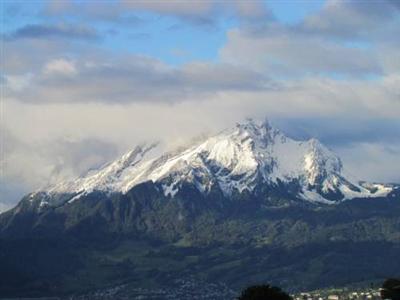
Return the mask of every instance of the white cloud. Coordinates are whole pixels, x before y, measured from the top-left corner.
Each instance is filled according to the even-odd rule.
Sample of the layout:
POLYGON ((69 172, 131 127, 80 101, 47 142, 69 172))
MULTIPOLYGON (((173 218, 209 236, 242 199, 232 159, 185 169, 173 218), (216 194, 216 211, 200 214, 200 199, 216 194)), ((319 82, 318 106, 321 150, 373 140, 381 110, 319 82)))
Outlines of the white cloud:
POLYGON ((77 71, 74 62, 61 58, 59 59, 55 59, 48 62, 44 67, 44 73, 48 75, 49 74, 56 73, 54 74, 73 75, 77 73, 77 71))
POLYGON ((387 145, 378 143, 357 143, 341 148, 337 148, 336 150, 340 155, 346 167, 354 177, 363 180, 373 182, 386 182, 399 183, 400 181, 399 167, 400 163, 400 146, 398 143, 388 147, 387 145))
POLYGON ((31 79, 32 81, 33 74, 29 73, 21 75, 5 75, 5 83, 4 83, 10 90, 15 91, 21 91, 25 89, 25 88, 29 86, 31 79))

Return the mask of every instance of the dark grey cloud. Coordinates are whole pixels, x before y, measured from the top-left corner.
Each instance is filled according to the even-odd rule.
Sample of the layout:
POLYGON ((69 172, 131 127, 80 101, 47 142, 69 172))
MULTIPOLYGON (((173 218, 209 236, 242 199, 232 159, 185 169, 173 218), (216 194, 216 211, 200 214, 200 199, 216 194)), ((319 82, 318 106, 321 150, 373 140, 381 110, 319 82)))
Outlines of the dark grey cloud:
POLYGON ((128 26, 137 25, 144 23, 143 19, 137 16, 135 12, 128 9, 122 5, 120 1, 99 1, 95 2, 84 1, 80 2, 76 1, 64 0, 66 1, 49 1, 41 12, 41 14, 46 18, 53 18, 60 19, 72 17, 81 21, 100 22, 111 23, 128 26))
POLYGON ((64 39, 87 40, 91 41, 99 39, 100 37, 99 33, 95 29, 82 25, 78 26, 76 25, 56 24, 52 25, 48 24, 29 24, 17 29, 13 32, 6 34, 5 36, 7 40, 30 39, 64 39))
POLYGON ((202 98, 224 91, 249 91, 266 90, 276 88, 268 78, 256 72, 226 64, 193 63, 177 68, 171 67, 155 60, 142 57, 127 56, 116 61, 112 61, 105 59, 70 61, 64 59, 52 61, 45 65, 26 87, 17 90, 10 88, 6 89, 6 95, 28 102, 103 102, 108 103, 141 102, 163 102, 170 103, 179 102, 191 97, 202 98))
POLYGON ((167 2, 160 0, 151 1, 139 0, 134 1, 122 0, 122 6, 126 9, 137 11, 145 11, 155 13, 159 15, 173 17, 187 24, 191 24, 207 28, 208 27, 216 27, 222 18, 227 18, 234 17, 243 22, 258 22, 272 19, 273 15, 263 1, 243 1, 237 0, 227 1, 211 0, 184 2, 179 0, 171 0, 167 2))
POLYGON ((371 117, 367 118, 363 118, 359 116, 347 117, 335 116, 337 117, 289 118, 281 118, 276 121, 277 125, 290 136, 301 139, 317 138, 327 145, 334 148, 339 147, 350 146, 354 144, 364 143, 383 144, 396 144, 400 147, 400 120, 396 118, 377 118, 371 117))
POLYGON ((400 10, 400 1, 396 0, 385 0, 387 1, 395 8, 399 10, 400 10))
POLYGON ((44 16, 57 17, 73 16, 94 21, 120 23, 139 25, 148 22, 154 21, 152 17, 148 19, 139 18, 137 14, 143 12, 149 13, 162 17, 172 18, 179 22, 175 27, 180 27, 186 25, 190 25, 208 30, 212 30, 218 27, 220 22, 224 18, 235 17, 244 22, 258 22, 258 21, 272 18, 272 14, 266 5, 261 1, 242 1, 238 0, 226 1, 213 0, 195 1, 186 2, 178 0, 163 1, 159 0, 150 1, 138 0, 133 1, 123 0, 116 2, 96 2, 95 4, 90 2, 78 2, 65 0, 67 1, 50 1, 43 11, 44 16))
POLYGON ((368 40, 375 36, 379 36, 385 33, 386 26, 400 26, 400 17, 399 10, 395 9, 394 1, 348 1, 328 0, 322 10, 316 14, 306 17, 304 21, 292 27, 292 29, 301 33, 312 35, 318 35, 324 38, 331 38, 364 40, 368 40))
MULTIPOLYGON (((1 10, 2 25, 6 25, 10 24, 12 26, 18 22, 18 21, 23 20, 26 18, 30 18, 35 12, 34 11, 30 5, 23 5, 27 3, 23 1, 2 1, 1 6, 2 12, 1 10)), ((3 27, 4 28, 7 26, 3 27)))

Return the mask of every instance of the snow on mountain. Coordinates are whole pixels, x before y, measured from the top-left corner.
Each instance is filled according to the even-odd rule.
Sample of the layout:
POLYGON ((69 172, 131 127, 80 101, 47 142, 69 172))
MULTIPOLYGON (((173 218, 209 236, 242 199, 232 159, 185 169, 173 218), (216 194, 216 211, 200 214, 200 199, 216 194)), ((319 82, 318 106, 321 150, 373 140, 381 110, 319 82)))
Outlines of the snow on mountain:
POLYGON ((82 195, 93 191, 116 192, 126 193, 137 184, 150 180, 160 184, 166 197, 172 197, 176 194, 183 183, 187 182, 195 185, 198 190, 203 193, 208 193, 213 186, 218 186, 228 198, 235 190, 240 193, 246 190, 250 192, 254 191, 258 185, 263 184, 274 186, 295 181, 301 187, 298 197, 310 201, 333 203, 331 195, 339 195, 340 200, 350 199, 358 197, 369 197, 386 196, 393 188, 383 185, 374 185, 360 184, 344 175, 342 161, 332 152, 315 139, 304 141, 297 141, 287 137, 280 131, 270 126, 268 122, 258 123, 249 120, 232 128, 182 149, 160 155, 155 154, 157 145, 139 146, 127 153, 119 159, 101 168, 73 181, 60 183, 46 190, 46 194, 73 194, 74 196, 69 202, 76 200, 82 195))

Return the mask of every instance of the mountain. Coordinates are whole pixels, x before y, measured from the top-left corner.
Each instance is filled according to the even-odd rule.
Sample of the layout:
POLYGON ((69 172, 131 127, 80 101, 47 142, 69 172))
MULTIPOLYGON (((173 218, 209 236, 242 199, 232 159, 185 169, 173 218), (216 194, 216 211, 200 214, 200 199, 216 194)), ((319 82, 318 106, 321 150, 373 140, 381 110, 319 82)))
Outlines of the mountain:
POLYGON ((0 215, 0 293, 9 296, 40 296, 69 295, 106 287, 125 286, 125 293, 140 288, 172 288, 174 284, 189 276, 204 282, 225 284, 235 290, 252 283, 271 282, 295 290, 361 282, 399 275, 400 263, 397 258, 400 250, 400 189, 398 185, 359 182, 348 176, 339 157, 315 139, 296 141, 286 136, 267 122, 259 123, 249 120, 234 127, 171 152, 161 153, 157 144, 139 146, 115 161, 74 180, 60 183, 34 192, 24 197, 16 207, 0 215))
POLYGON ((295 141, 265 122, 260 124, 249 120, 232 128, 202 141, 176 151, 154 156, 151 152, 156 152, 157 144, 140 146, 129 152, 116 161, 73 181, 60 183, 43 191, 51 201, 43 199, 38 206, 51 206, 74 201, 87 194, 97 191, 108 193, 125 193, 140 183, 151 181, 158 185, 166 197, 173 197, 186 184, 190 184, 203 194, 207 194, 216 189, 228 198, 234 193, 259 193, 267 186, 272 189, 282 186, 295 185, 297 190, 292 192, 291 197, 313 202, 332 203, 354 198, 387 196, 394 188, 380 184, 361 184, 356 181, 352 181, 343 174, 343 168, 341 159, 315 139, 304 141, 295 141), (61 194, 71 196, 56 197, 61 194))

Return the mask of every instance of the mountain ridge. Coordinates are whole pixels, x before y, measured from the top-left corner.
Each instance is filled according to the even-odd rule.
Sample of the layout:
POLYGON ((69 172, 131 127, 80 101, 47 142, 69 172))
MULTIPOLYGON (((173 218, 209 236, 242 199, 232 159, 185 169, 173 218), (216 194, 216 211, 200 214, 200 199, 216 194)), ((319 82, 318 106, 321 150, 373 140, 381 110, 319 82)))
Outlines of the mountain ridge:
MULTIPOLYGON (((75 195, 67 201, 74 201, 83 195, 95 191, 101 191, 109 193, 118 192, 125 193, 136 185, 146 181, 161 183, 161 187, 166 197, 173 197, 183 183, 192 183, 201 193, 208 193, 215 184, 228 199, 235 190, 241 193, 245 190, 252 192, 260 185, 268 185, 272 186, 295 183, 298 187, 298 191, 293 197, 312 202, 331 204, 354 198, 367 197, 379 197, 388 195, 393 189, 391 185, 364 183, 348 179, 348 175, 343 174, 343 164, 339 157, 314 138, 304 141, 293 140, 274 127, 267 121, 260 123, 249 120, 188 146, 151 157, 151 153, 157 147, 157 143, 138 146, 118 159, 97 170, 93 170, 86 175, 75 180, 59 183, 48 188, 37 191, 49 194, 68 194, 75 195)), ((43 201, 42 206, 53 205, 43 201)))

